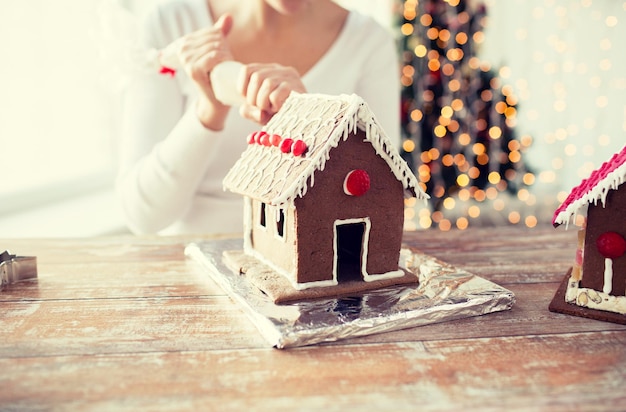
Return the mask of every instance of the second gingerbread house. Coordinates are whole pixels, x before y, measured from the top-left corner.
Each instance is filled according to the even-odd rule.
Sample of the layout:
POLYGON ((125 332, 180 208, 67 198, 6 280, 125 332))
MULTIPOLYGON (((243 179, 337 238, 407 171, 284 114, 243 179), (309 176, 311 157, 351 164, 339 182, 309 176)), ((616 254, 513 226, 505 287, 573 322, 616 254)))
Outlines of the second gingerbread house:
POLYGON ((589 309, 588 311, 577 311, 562 305, 555 299, 550 308, 558 311, 622 323, 626 323, 626 145, 621 151, 614 154, 611 158, 573 189, 561 206, 554 212, 553 226, 566 225, 578 214, 582 219, 582 227, 579 232, 576 258, 567 282, 564 299, 567 304, 589 309))

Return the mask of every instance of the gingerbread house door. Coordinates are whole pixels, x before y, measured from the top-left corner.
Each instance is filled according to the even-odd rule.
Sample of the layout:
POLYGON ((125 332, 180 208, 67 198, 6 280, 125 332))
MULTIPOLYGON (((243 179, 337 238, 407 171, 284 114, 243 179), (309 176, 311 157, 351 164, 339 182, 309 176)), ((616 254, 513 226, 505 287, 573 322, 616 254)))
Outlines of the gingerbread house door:
POLYGON ((335 281, 339 283, 349 281, 358 280, 362 281, 366 276, 367 258, 370 229, 371 224, 368 218, 354 219, 339 220, 335 221, 334 230, 334 243, 333 276, 335 281))

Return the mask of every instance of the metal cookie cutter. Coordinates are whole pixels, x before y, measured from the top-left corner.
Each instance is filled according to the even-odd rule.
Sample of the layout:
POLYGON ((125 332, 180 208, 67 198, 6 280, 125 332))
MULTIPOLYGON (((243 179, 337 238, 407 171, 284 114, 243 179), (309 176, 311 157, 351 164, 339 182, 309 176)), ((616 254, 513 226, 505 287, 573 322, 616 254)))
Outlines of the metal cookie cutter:
POLYGON ((7 251, 0 253, 0 267, 1 287, 16 282, 36 278, 37 276, 37 266, 36 257, 32 256, 17 256, 12 254, 7 251))

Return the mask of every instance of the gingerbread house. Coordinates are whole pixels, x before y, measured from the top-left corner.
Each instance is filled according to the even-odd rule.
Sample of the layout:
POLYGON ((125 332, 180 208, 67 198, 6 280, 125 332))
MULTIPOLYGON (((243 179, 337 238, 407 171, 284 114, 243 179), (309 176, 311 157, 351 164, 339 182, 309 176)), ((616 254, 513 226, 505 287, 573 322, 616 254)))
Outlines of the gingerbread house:
POLYGON ((224 188, 244 196, 244 253, 259 260, 287 278, 296 289, 330 286, 346 281, 369 281, 404 276, 398 265, 403 230, 405 197, 427 198, 416 178, 391 142, 362 98, 356 95, 291 94, 282 108, 263 129, 248 136, 248 146, 224 180, 224 188))
POLYGON ((573 189, 561 206, 554 212, 553 223, 555 227, 563 224, 567 225, 578 215, 582 223, 578 238, 578 245, 575 262, 564 284, 564 300, 570 307, 560 305, 560 298, 552 302, 551 310, 622 323, 626 323, 626 162, 626 146, 573 189), (585 310, 573 310, 572 306, 583 308, 585 310))

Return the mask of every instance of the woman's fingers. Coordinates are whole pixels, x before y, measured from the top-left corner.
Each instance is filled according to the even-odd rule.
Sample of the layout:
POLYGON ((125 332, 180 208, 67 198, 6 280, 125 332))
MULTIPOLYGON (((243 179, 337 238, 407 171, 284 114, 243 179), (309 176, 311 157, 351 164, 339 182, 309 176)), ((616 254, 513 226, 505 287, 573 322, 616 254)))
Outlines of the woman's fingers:
POLYGON ((278 112, 293 90, 301 93, 305 92, 304 88, 300 88, 295 85, 285 81, 284 81, 279 84, 270 92, 269 97, 270 105, 274 113, 278 112))
POLYGON ((220 31, 223 36, 227 36, 230 32, 233 26, 233 19, 231 15, 229 14, 225 14, 221 16, 220 17, 214 25, 215 29, 216 28, 220 31))
POLYGON ((262 110, 255 106, 247 105, 249 104, 245 104, 240 107, 239 112, 241 116, 245 118, 253 121, 262 125, 265 125, 270 119, 274 115, 266 111, 262 110))
POLYGON ((231 29, 233 24, 231 15, 223 15, 215 24, 214 26, 198 30, 187 35, 182 38, 178 46, 178 54, 181 62, 191 77, 197 81, 202 81, 208 85, 208 72, 218 63, 224 60, 231 59, 232 57, 226 38, 231 29))
POLYGON ((201 123, 206 127, 213 130, 222 130, 229 108, 216 99, 211 82, 210 73, 216 65, 224 61, 233 59, 227 39, 233 25, 232 16, 224 15, 211 27, 195 31, 181 38, 178 48, 178 55, 186 73, 193 81, 199 91, 199 95, 196 101, 196 114, 201 123))
MULTIPOLYGON (((239 78, 238 85, 239 91, 246 96, 246 102, 248 106, 255 107, 270 117, 279 110, 284 102, 292 91, 301 92, 301 93, 306 91, 298 73, 295 69, 277 64, 251 64, 246 66, 239 78)), ((258 113, 251 110, 243 111, 255 121, 261 118, 258 113)))

